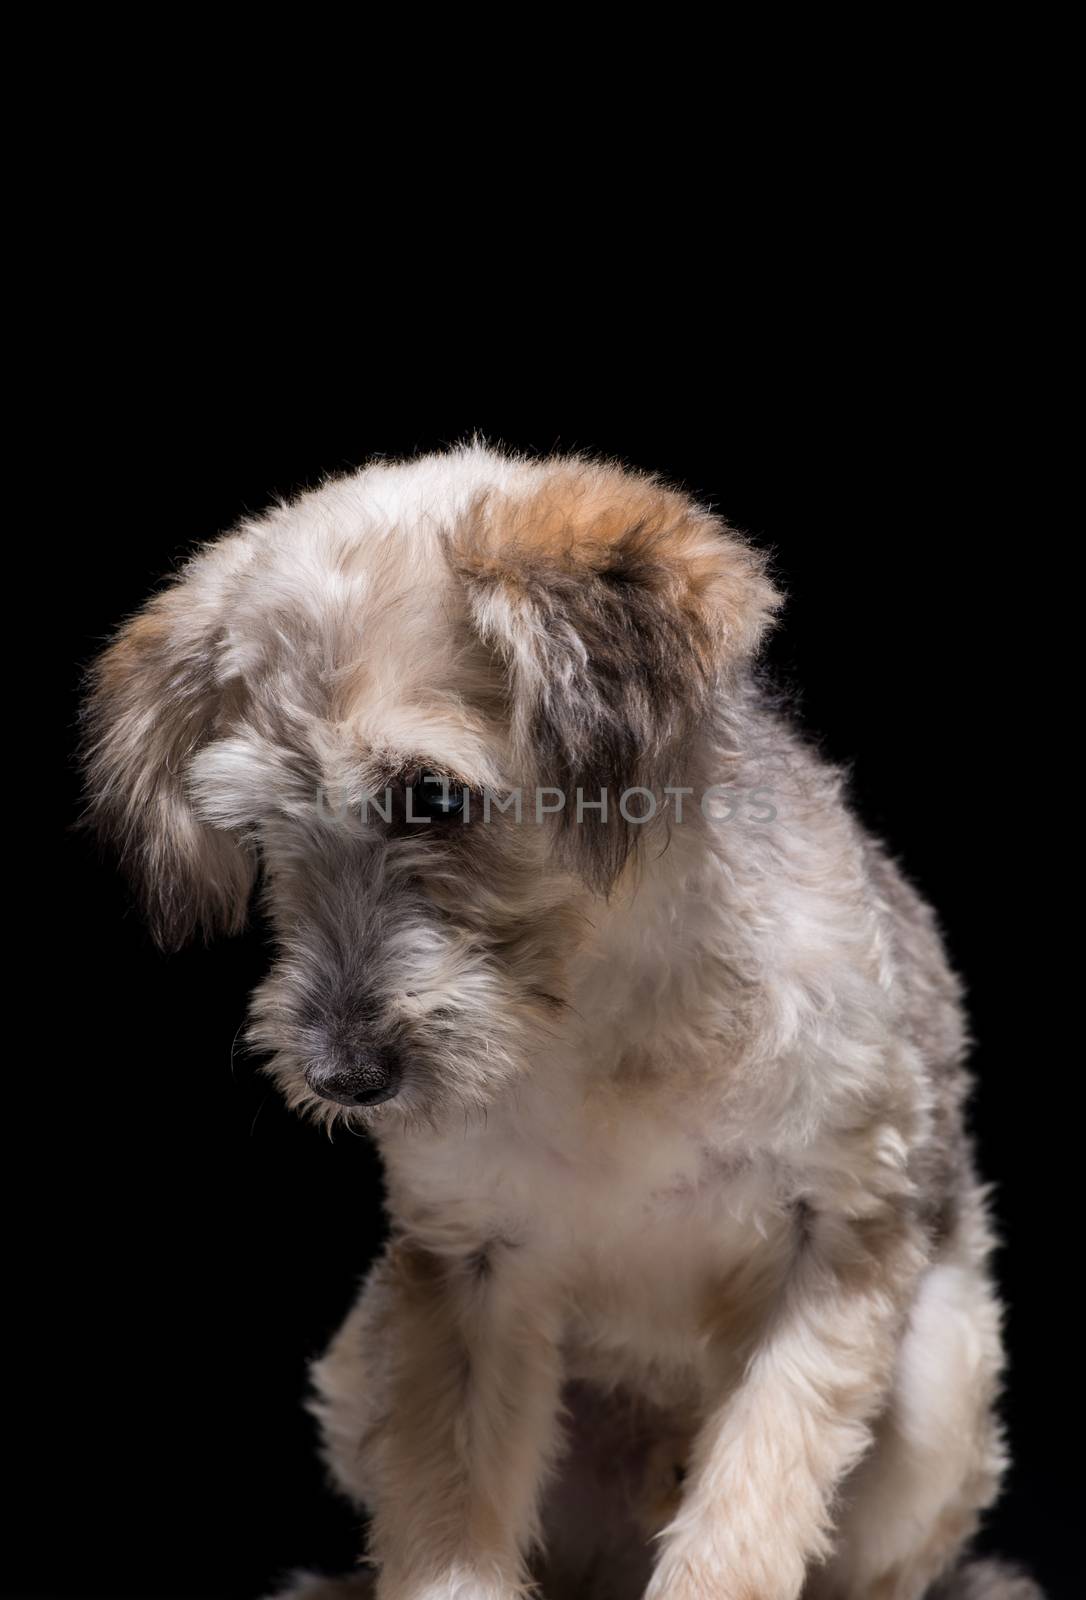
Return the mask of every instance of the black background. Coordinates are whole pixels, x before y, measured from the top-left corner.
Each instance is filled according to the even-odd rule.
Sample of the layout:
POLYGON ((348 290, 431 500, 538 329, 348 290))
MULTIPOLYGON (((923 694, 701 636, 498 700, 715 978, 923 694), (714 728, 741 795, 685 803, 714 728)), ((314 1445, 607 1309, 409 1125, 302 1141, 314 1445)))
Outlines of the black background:
POLYGON ((940 910, 953 956, 969 987, 980 1080, 973 1111, 985 1174, 995 1181, 1012 1366, 1005 1407, 1016 1464, 983 1544, 1029 1564, 1054 1596, 1072 1593, 1062 1445, 1067 1401, 1054 1343, 1067 1310, 1058 1269, 1073 1243, 1050 1198, 1049 1105, 1039 1091, 1055 1051, 1045 1036, 1045 948, 1027 899, 1053 844, 1021 790, 1022 711, 1015 692, 1027 576, 1004 560, 992 513, 1005 463, 989 431, 999 364, 949 326, 890 313, 818 340, 754 331, 740 366, 732 336, 662 331, 651 354, 621 364, 590 335, 566 348, 526 345, 516 319, 483 355, 469 330, 444 339, 439 322, 408 351, 390 329, 343 330, 318 316, 296 341, 269 325, 260 357, 222 335, 206 344, 168 335, 168 308, 76 344, 40 530, 44 584, 63 590, 63 637, 47 654, 61 700, 57 830, 48 849, 61 862, 40 945, 49 979, 34 978, 33 1091, 13 1127, 20 1172, 13 1232, 31 1274, 15 1315, 28 1338, 13 1397, 27 1424, 20 1460, 23 1550, 8 1561, 12 1594, 250 1600, 294 1564, 346 1569, 354 1552, 353 1516, 325 1491, 302 1402, 305 1368, 339 1321, 382 1229, 379 1173, 366 1143, 342 1134, 332 1142, 291 1118, 236 1044, 248 992, 268 960, 262 932, 164 958, 152 948, 113 868, 71 824, 79 803, 72 752, 78 676, 107 634, 194 545, 271 500, 381 453, 400 455, 480 433, 517 448, 603 451, 677 479, 772 549, 789 601, 770 659, 828 754, 851 765, 856 804, 940 910))

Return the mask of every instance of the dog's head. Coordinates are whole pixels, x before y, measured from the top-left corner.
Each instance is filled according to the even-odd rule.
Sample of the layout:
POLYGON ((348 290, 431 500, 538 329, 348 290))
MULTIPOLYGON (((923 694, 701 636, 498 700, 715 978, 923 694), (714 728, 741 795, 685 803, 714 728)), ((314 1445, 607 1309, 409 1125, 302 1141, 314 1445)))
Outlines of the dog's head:
POLYGON ((258 873, 278 944, 277 963, 254 997, 250 1032, 291 1101, 327 1118, 431 1117, 449 1103, 480 1108, 553 1030, 596 898, 611 893, 655 827, 640 818, 660 787, 681 781, 714 705, 739 681, 776 602, 758 557, 715 517, 653 479, 589 461, 515 461, 476 447, 400 465, 379 465, 330 484, 210 545, 120 633, 95 666, 87 715, 87 765, 92 817, 116 842, 138 882, 157 938, 172 947, 194 931, 240 928, 258 873))

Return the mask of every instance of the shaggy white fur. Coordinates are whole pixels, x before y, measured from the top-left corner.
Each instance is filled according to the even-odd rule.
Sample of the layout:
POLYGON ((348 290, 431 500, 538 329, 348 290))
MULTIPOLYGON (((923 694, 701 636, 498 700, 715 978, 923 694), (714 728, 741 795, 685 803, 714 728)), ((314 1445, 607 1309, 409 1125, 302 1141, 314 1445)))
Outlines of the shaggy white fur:
POLYGON ((751 664, 778 601, 755 551, 711 514, 653 480, 586 460, 521 461, 476 446, 341 478, 214 543, 122 633, 98 666, 91 699, 88 762, 94 808, 142 881, 155 927, 170 942, 200 923, 237 927, 258 869, 279 943, 277 964, 254 998, 252 1035, 291 1102, 328 1124, 342 1117, 371 1131, 385 1160, 393 1237, 314 1378, 315 1401, 335 1482, 372 1516, 372 1578, 297 1581, 296 1595, 375 1593, 383 1600, 512 1600, 534 1576, 548 1595, 633 1600, 918 1600, 937 1580, 990 1600, 1036 1592, 999 1568, 952 1570, 998 1484, 1004 1458, 993 1408, 1002 1360, 984 1206, 961 1126, 964 1039, 958 993, 929 911, 849 813, 838 781, 767 703, 751 664), (426 773, 470 790, 468 811, 419 825, 363 807, 368 793, 426 798, 426 773), (623 820, 617 797, 636 787, 660 803, 651 823, 623 820), (563 810, 498 811, 514 792, 544 788, 563 810), (697 802, 712 785, 733 797, 720 818, 697 802), (608 788, 610 812, 576 811, 608 788))

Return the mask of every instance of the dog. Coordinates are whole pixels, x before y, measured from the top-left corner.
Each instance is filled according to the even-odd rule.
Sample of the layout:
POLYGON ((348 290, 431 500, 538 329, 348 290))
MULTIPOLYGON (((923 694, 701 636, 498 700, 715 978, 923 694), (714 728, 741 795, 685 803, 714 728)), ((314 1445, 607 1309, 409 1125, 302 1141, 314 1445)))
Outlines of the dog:
POLYGON ((655 478, 589 457, 523 459, 475 444, 401 463, 378 462, 273 509, 207 546, 119 633, 94 666, 85 716, 89 812, 131 869, 160 943, 241 927, 258 876, 278 955, 253 999, 249 1035, 291 1105, 328 1127, 345 1122, 377 1141, 386 1174, 392 1237, 313 1378, 313 1402, 332 1479, 371 1518, 366 1567, 343 1581, 299 1576, 293 1595, 371 1594, 382 1600, 512 1600, 537 1585, 547 1600, 967 1600, 1036 1600, 1031 1579, 963 1554, 1002 1478, 1000 1311, 988 1264, 993 1238, 962 1117, 968 1086, 962 1001, 931 911, 850 811, 840 777, 801 739, 762 682, 757 653, 781 603, 762 555, 709 509, 655 478))

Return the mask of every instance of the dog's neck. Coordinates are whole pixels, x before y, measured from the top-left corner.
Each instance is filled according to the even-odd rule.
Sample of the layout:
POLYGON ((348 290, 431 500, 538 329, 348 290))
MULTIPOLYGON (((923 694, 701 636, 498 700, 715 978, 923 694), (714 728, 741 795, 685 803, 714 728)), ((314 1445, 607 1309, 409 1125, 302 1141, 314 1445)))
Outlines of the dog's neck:
POLYGON ((673 809, 648 827, 628 868, 610 898, 597 900, 590 913, 592 934, 577 963, 570 998, 589 1057, 606 1068, 614 1052, 638 1038, 646 1050, 668 1050, 690 1025, 709 1026, 716 1033, 738 1025, 744 984, 740 976, 751 967, 750 834, 769 807, 756 805, 749 796, 761 785, 761 775, 737 745, 735 729, 728 727, 708 743, 681 783, 695 792, 684 797, 680 822, 673 809), (710 796, 706 816, 700 801, 715 784, 727 788, 736 800, 710 796))

